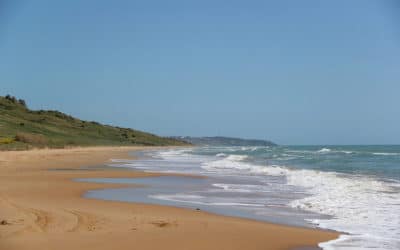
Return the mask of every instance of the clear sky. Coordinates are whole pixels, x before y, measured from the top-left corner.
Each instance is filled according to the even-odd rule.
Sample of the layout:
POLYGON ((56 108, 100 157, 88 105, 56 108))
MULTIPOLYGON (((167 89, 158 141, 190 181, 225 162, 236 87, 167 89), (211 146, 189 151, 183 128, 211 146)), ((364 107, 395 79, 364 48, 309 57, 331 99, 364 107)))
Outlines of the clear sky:
POLYGON ((190 1, 186 0, 138 1, 75 0, 61 1, 46 0, 30 1, 0 0, 0 95, 11 94, 26 100, 32 109, 56 109, 84 119, 140 129, 163 135, 177 135, 208 136, 219 135, 267 139, 283 144, 400 144, 400 6, 396 0, 272 1, 190 1))

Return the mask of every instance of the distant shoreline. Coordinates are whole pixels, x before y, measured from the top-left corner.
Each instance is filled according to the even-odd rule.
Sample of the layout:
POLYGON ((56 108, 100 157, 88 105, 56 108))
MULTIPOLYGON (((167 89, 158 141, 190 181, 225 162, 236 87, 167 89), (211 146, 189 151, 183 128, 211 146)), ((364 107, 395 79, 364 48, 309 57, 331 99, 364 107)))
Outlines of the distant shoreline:
POLYGON ((128 158, 127 153, 136 150, 151 149, 147 147, 84 147, 67 149, 47 149, 24 151, 10 151, 0 152, 0 200, 2 225, 0 225, 0 249, 81 249, 84 245, 84 249, 131 249, 133 245, 141 249, 290 249, 298 247, 315 246, 320 242, 331 240, 337 237, 338 233, 277 225, 242 219, 215 215, 200 211, 163 206, 106 201, 82 198, 82 196, 87 190, 122 187, 121 185, 72 182, 76 178, 85 178, 106 177, 117 178, 122 177, 129 178, 161 175, 156 173, 149 173, 119 169, 106 169, 88 170, 81 167, 101 165, 113 158, 128 158), (47 171, 54 169, 62 169, 57 171, 47 171))

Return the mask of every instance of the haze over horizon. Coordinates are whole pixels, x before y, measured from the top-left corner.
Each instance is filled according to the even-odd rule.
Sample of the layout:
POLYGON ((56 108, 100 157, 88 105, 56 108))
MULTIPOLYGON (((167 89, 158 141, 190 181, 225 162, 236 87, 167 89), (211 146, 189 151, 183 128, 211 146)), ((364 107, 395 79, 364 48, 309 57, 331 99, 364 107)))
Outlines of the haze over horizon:
POLYGON ((400 84, 399 67, 400 59, 399 4, 395 1, 363 0, 324 2, 316 1, 233 1, 228 5, 222 1, 204 1, 197 3, 185 1, 77 1, 57 2, 46 0, 42 1, 1 1, 0 6, 0 73, 2 77, 0 95, 10 94, 26 100, 30 108, 58 110, 86 120, 95 120, 103 123, 134 128, 166 136, 227 136, 270 140, 279 144, 400 144, 400 138, 400 84))

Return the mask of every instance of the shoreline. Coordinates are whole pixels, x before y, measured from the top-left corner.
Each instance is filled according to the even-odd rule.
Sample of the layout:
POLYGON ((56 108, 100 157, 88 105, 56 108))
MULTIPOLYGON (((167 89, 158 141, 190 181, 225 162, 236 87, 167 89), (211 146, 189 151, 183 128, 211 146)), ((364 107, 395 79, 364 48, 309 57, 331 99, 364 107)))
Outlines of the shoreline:
POLYGON ((122 187, 128 185, 79 182, 72 181, 77 178, 115 178, 122 177, 129 178, 166 175, 162 173, 151 173, 120 169, 89 169, 75 169, 103 164, 114 158, 133 158, 127 154, 134 150, 155 149, 148 147, 93 147, 89 148, 49 149, 26 151, 8 151, 0 152, 0 204, 1 208, 0 219, 5 221, 5 225, 0 225, 0 249, 82 249, 110 249, 114 248, 127 249, 136 246, 142 249, 297 249, 308 247, 317 247, 318 243, 336 239, 340 233, 322 230, 293 227, 213 214, 207 212, 167 206, 101 200, 84 198, 83 194, 90 190, 122 187))

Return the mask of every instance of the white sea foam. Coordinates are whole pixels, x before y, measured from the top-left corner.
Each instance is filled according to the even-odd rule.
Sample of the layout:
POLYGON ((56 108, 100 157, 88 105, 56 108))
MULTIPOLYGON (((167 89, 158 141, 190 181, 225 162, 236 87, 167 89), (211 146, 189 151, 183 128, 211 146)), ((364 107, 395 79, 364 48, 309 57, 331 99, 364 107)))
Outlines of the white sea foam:
MULTIPOLYGON (((223 159, 204 163, 202 167, 206 170, 220 172, 242 172, 279 176, 285 176, 288 185, 306 188, 311 195, 303 199, 291 202, 290 206, 304 210, 332 216, 332 218, 311 221, 321 227, 349 233, 350 235, 343 236, 338 240, 320 245, 326 249, 367 249, 379 246, 379 249, 400 249, 400 194, 398 188, 398 183, 390 183, 364 176, 353 176, 331 172, 325 172, 303 169, 291 169, 280 166, 262 166, 244 162, 245 156, 232 155, 223 159)), ((219 187, 227 191, 244 192, 262 192, 262 188, 254 186, 249 186, 226 184, 214 184, 214 186, 219 187)), ((327 149, 320 149, 324 152, 331 152, 327 149)))
POLYGON ((331 149, 327 148, 323 148, 319 150, 318 153, 326 153, 331 152, 331 149))
POLYGON ((208 162, 203 163, 201 167, 207 171, 223 173, 237 173, 243 171, 254 174, 265 174, 279 176, 286 174, 287 169, 275 165, 270 167, 258 165, 255 165, 251 163, 245 162, 244 161, 248 157, 245 155, 230 155, 224 159, 208 162))
POLYGON ((129 160, 125 159, 111 159, 111 162, 120 163, 124 163, 131 162, 129 160))
POLYGON ((207 198, 200 196, 196 195, 178 194, 174 194, 172 195, 151 195, 148 197, 155 199, 163 200, 168 201, 179 202, 190 203, 200 205, 222 206, 235 206, 254 207, 262 207, 265 205, 253 203, 228 202, 221 202, 217 201, 211 202, 207 198))
MULTIPOLYGON (((197 162, 206 173, 242 175, 253 175, 260 176, 265 175, 285 178, 287 187, 291 187, 291 190, 306 189, 309 194, 306 198, 293 201, 288 205, 292 207, 331 216, 331 218, 310 221, 320 227, 350 233, 332 241, 319 244, 324 249, 385 249, 389 250, 400 249, 400 182, 388 182, 365 176, 350 175, 306 169, 292 169, 284 166, 255 164, 250 162, 246 155, 230 155, 225 152, 233 152, 237 149, 223 149, 217 154, 217 150, 211 157, 195 156, 184 150, 176 150, 160 153, 160 157, 174 162, 197 162)), ((211 201, 206 197, 191 195, 178 194, 172 195, 154 196, 154 198, 180 202, 187 202, 206 205, 257 206, 261 205, 242 202, 211 201)), ((216 183, 212 185, 224 192, 230 192, 255 193, 272 191, 270 186, 224 183, 216 183)), ((299 157, 306 157, 307 155, 340 153, 345 154, 357 154, 359 151, 333 150, 326 147, 316 151, 285 150, 295 155, 299 153, 299 157)), ((396 153, 376 152, 369 152, 369 154, 384 156, 400 155, 396 153)), ((275 156, 278 157, 293 157, 286 153, 275 156)), ((242 150, 249 150, 247 147, 242 150)))
POLYGON ((293 201, 290 205, 301 209, 324 214, 331 215, 332 219, 317 220, 311 221, 321 227, 346 232, 352 234, 331 243, 334 248, 325 247, 328 249, 361 249, 368 249, 380 244, 379 249, 400 249, 400 195, 399 191, 394 189, 390 184, 370 178, 358 176, 354 177, 346 176, 330 172, 319 172, 311 170, 297 170, 295 171, 290 171, 287 176, 288 184, 298 186, 307 187, 313 195, 300 200, 293 201))
POLYGON ((185 159, 186 160, 188 156, 189 158, 193 155, 187 154, 192 150, 188 149, 184 149, 178 150, 174 149, 174 150, 163 151, 159 151, 158 154, 160 157, 165 158, 179 160, 185 159))
POLYGON ((271 188, 267 185, 259 185, 243 184, 239 184, 221 183, 214 183, 216 184, 211 184, 215 187, 223 189, 224 191, 231 192, 240 192, 244 193, 261 192, 271 192, 271 188))
POLYGON ((391 156, 400 155, 399 153, 393 153, 379 152, 375 152, 371 154, 375 155, 386 156, 391 156))

